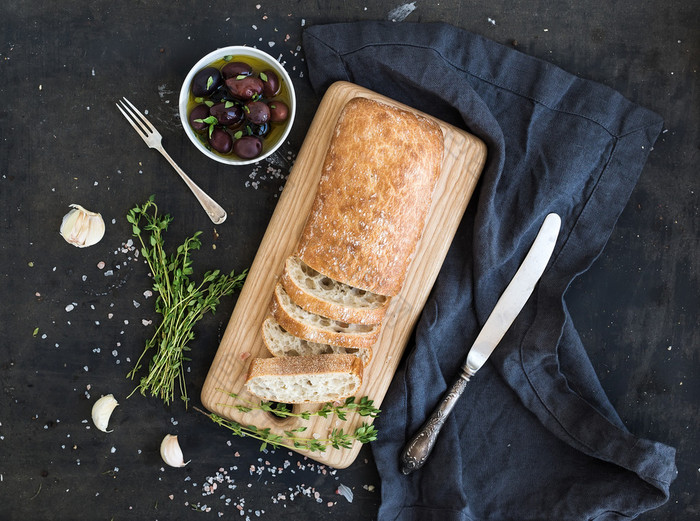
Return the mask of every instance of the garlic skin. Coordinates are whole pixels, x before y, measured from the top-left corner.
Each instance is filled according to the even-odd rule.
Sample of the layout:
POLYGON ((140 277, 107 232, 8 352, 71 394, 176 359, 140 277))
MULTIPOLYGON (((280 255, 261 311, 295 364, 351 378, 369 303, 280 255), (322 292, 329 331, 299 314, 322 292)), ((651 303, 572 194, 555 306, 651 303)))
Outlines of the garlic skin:
POLYGON ((90 211, 77 204, 70 204, 71 210, 63 217, 60 229, 60 233, 67 242, 77 247, 84 248, 96 244, 103 238, 105 231, 105 224, 100 213, 90 211))
POLYGON ((96 401, 92 408, 92 419, 97 429, 103 432, 112 432, 111 430, 107 430, 109 420, 113 411, 119 404, 112 394, 107 394, 96 401))
POLYGON ((167 434, 161 442, 160 450, 160 454, 164 462, 170 466, 178 468, 186 466, 191 461, 184 462, 184 457, 177 438, 177 435, 173 435, 167 434))

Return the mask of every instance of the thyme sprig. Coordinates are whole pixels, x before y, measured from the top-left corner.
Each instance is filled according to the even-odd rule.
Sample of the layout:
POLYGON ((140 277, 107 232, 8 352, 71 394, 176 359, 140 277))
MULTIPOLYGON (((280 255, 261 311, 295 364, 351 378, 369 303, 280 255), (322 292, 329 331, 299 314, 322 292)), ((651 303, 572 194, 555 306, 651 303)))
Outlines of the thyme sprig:
MULTIPOLYGON (((238 404, 218 404, 220 405, 234 408, 241 412, 245 413, 254 410, 259 410, 271 413, 280 418, 293 417, 297 417, 307 420, 314 415, 325 418, 335 414, 339 419, 343 421, 347 419, 346 415, 350 412, 355 412, 361 416, 377 417, 381 410, 374 407, 372 400, 365 396, 356 401, 354 396, 346 398, 344 402, 334 403, 329 402, 322 405, 320 409, 315 411, 303 411, 296 413, 290 410, 286 404, 268 401, 261 401, 257 403, 246 399, 235 393, 231 392, 226 392, 227 395, 244 403, 238 404)), ((218 391, 225 392, 220 389, 218 391)))
POLYGON ((148 392, 169 404, 175 399, 176 386, 186 406, 188 402, 184 363, 190 360, 185 354, 190 351, 189 342, 195 338, 193 327, 208 312, 215 312, 221 298, 231 294, 242 285, 247 272, 223 274, 218 270, 207 271, 199 284, 189 278, 193 273, 191 252, 201 247, 200 231, 188 238, 171 254, 166 253, 164 235, 173 219, 169 214, 161 215, 152 195, 146 203, 130 210, 127 215, 127 221, 132 224, 132 233, 141 243, 141 254, 148 264, 153 280, 153 290, 158 294, 154 308, 163 318, 132 369, 127 376, 133 380, 141 369, 144 358, 151 349, 156 351, 148 367, 148 374, 140 378, 139 384, 134 391, 138 390, 144 395, 148 392))
POLYGON ((325 452, 329 446, 336 449, 351 448, 353 442, 367 443, 376 440, 378 432, 374 426, 363 423, 352 432, 346 432, 341 428, 334 428, 326 438, 308 438, 298 437, 299 433, 305 432, 307 428, 303 426, 289 430, 284 430, 282 434, 273 433, 270 428, 260 428, 253 425, 244 425, 235 421, 226 419, 214 413, 208 413, 194 408, 209 417, 212 421, 229 430, 235 435, 243 437, 247 436, 261 441, 260 450, 264 450, 269 446, 273 448, 284 447, 290 449, 303 449, 313 452, 325 452))

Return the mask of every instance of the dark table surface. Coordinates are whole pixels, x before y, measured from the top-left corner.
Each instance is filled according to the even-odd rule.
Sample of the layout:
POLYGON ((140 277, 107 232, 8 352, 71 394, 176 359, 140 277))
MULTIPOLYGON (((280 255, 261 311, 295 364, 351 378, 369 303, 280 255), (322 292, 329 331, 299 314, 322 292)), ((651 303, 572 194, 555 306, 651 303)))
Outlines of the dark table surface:
MULTIPOLYGON (((0 519, 249 519, 376 519, 381 485, 369 446, 349 469, 336 471, 284 450, 259 452, 257 441, 238 438, 180 403, 169 406, 138 393, 126 399, 135 384, 125 378, 157 321, 146 266, 125 246, 131 237, 125 213, 153 193, 163 209, 175 217, 167 238, 172 246, 201 229, 204 247, 194 256, 196 269, 242 270, 250 265, 319 101, 308 83, 301 38, 304 28, 325 22, 367 20, 446 21, 553 63, 577 75, 603 83, 662 115, 666 125, 602 256, 572 286, 565 297, 602 384, 626 425, 636 435, 676 446, 679 473, 668 504, 639 518, 646 520, 690 519, 700 515, 698 265, 698 79, 700 10, 697 2, 682 0, 623 0, 616 2, 527 0, 376 2, 255 1, 219 2, 33 2, 6 0, 0 5, 0 249, 0 283, 2 288, 0 362, 0 519), (186 138, 178 119, 177 99, 183 77, 199 58, 215 48, 234 44, 257 46, 284 61, 298 93, 299 113, 287 145, 271 160, 247 167, 225 167, 201 155, 186 138), (186 172, 229 210, 227 223, 214 227, 164 159, 140 140, 117 111, 113 102, 123 95, 145 110, 164 136, 165 147, 186 172), (102 213, 108 226, 101 243, 86 249, 72 248, 57 232, 71 202, 102 213), (90 408, 99 395, 113 393, 120 403, 111 420, 112 434, 101 433, 92 426, 90 408), (189 465, 183 469, 163 467, 158 447, 165 433, 178 434, 189 465), (352 503, 335 491, 342 483, 355 493, 352 503)), ((236 299, 230 297, 197 327, 186 382, 195 403, 236 299)))

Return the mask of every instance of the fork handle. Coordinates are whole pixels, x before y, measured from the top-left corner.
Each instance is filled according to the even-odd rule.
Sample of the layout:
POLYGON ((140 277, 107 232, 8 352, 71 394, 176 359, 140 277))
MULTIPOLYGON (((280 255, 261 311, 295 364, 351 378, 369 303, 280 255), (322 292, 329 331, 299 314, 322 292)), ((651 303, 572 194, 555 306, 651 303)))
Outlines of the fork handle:
POLYGON ((164 156, 180 176, 190 189, 206 212, 214 224, 222 224, 227 218, 227 212, 207 194, 182 170, 162 147, 157 147, 158 151, 164 156))

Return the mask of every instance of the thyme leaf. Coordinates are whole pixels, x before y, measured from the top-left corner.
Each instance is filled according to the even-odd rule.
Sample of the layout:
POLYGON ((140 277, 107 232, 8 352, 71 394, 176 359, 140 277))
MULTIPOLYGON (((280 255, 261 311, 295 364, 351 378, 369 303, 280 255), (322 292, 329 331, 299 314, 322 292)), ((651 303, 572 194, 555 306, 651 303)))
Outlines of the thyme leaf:
POLYGON ((150 269, 154 291, 158 294, 155 303, 155 311, 163 317, 151 338, 146 343, 145 348, 127 377, 134 380, 142 369, 147 354, 154 351, 146 376, 141 376, 138 385, 131 394, 139 390, 144 396, 148 393, 161 399, 168 405, 174 401, 176 389, 187 407, 188 399, 185 378, 185 363, 190 359, 185 355, 190 349, 189 344, 195 337, 193 330, 194 325, 209 312, 214 313, 222 297, 229 295, 242 286, 248 270, 238 274, 233 273, 225 274, 219 270, 207 271, 198 283, 191 279, 194 272, 191 252, 201 248, 200 231, 187 238, 173 253, 166 253, 164 235, 173 219, 169 214, 161 215, 152 195, 143 205, 132 208, 125 219, 132 225, 132 233, 141 245, 141 253, 150 269))
POLYGON ((312 452, 324 452, 330 447, 337 449, 351 448, 353 442, 368 443, 377 439, 378 432, 374 425, 363 423, 353 432, 346 432, 342 429, 333 429, 327 438, 304 438, 296 435, 305 431, 307 427, 301 427, 285 431, 281 434, 272 433, 270 428, 259 428, 254 425, 245 425, 235 421, 226 419, 216 414, 203 411, 195 407, 195 409, 211 419, 215 423, 229 430, 235 435, 243 437, 247 436, 261 441, 260 450, 264 450, 269 446, 273 448, 303 449, 312 452))
POLYGON ((346 398, 344 402, 328 403, 323 404, 319 410, 315 411, 303 411, 299 413, 295 413, 288 409, 286 404, 265 401, 255 402, 248 400, 233 392, 228 392, 218 389, 220 391, 237 400, 242 403, 233 405, 221 404, 218 405, 232 407, 241 412, 249 412, 255 409, 271 413, 280 418, 292 417, 296 417, 308 420, 312 416, 319 416, 325 418, 335 415, 341 420, 345 421, 348 412, 355 412, 361 416, 366 416, 374 418, 378 416, 381 410, 374 407, 372 400, 365 396, 356 401, 354 396, 346 398))

